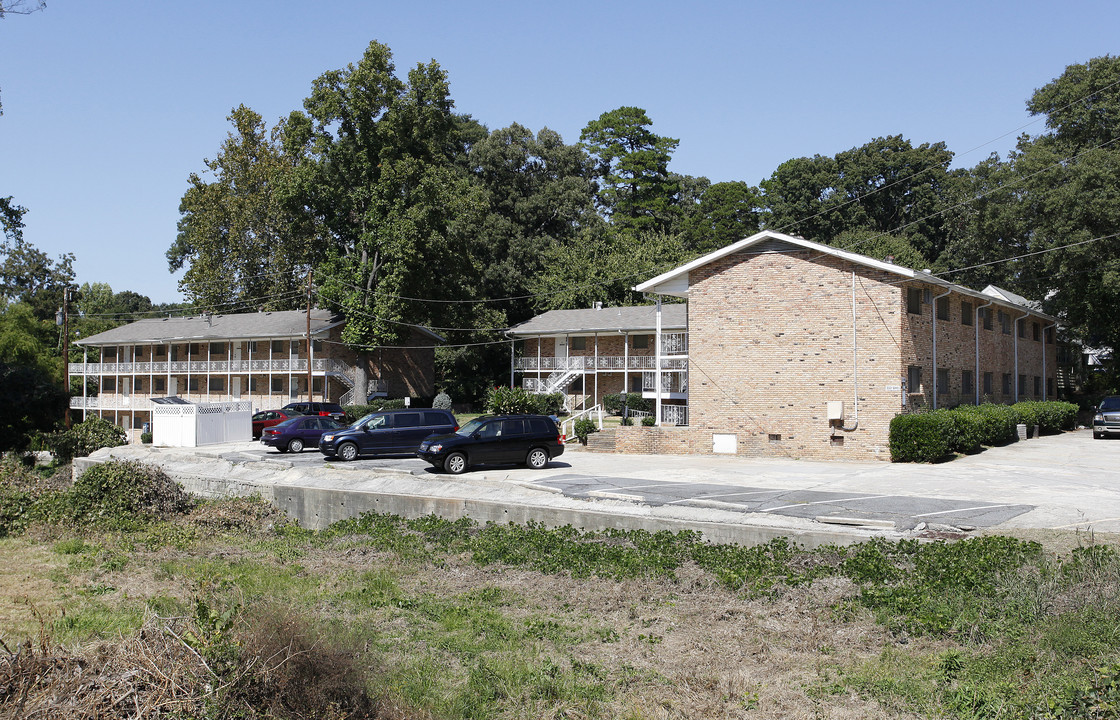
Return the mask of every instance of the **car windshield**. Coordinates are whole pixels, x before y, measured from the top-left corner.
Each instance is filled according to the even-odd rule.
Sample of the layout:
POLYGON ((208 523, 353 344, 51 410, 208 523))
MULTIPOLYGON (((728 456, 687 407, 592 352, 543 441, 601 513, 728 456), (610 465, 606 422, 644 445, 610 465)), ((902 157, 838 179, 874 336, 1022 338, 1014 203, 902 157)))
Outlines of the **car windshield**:
POLYGON ((1111 411, 1120 410, 1120 396, 1116 396, 1112 397, 1107 397, 1102 400, 1098 410, 1102 411, 1111 411))
POLYGON ((457 434, 464 436, 469 436, 480 429, 484 423, 484 422, 490 418, 481 417, 483 418, 476 418, 469 421, 457 430, 457 434))
POLYGON ((363 417, 354 423, 351 427, 358 429, 365 428, 372 429, 382 427, 386 424, 387 417, 382 414, 372 413, 363 417))

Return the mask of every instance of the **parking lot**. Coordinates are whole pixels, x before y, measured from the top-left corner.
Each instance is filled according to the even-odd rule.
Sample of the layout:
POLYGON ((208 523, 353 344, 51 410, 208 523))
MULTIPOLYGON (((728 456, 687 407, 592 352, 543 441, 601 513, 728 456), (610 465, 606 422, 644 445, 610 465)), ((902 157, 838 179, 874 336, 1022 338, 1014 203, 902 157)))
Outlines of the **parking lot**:
POLYGON ((222 457, 279 461, 310 470, 338 468, 348 475, 364 470, 407 474, 419 480, 501 483, 592 503, 611 501, 669 510, 675 507, 748 513, 773 519, 900 530, 1010 528, 1078 529, 1120 533, 1120 440, 1094 440, 1087 430, 1019 442, 940 464, 842 463, 718 456, 649 456, 591 453, 574 446, 538 472, 518 466, 476 468, 458 480, 411 456, 361 459, 350 463, 329 462, 314 449, 297 455, 280 453, 256 443, 225 448, 222 457))

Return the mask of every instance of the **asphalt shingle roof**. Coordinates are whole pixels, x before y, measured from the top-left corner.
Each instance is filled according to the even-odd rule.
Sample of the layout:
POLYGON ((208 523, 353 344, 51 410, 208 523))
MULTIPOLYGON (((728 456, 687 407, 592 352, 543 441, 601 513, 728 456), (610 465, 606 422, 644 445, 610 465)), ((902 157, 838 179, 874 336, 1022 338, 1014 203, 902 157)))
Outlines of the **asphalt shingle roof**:
MULTIPOLYGON (((633 332, 654 332, 656 328, 656 305, 645 306, 607 307, 600 309, 554 310, 546 312, 511 328, 509 334, 517 336, 626 331, 633 332)), ((681 330, 687 328, 686 306, 683 302, 662 305, 662 329, 681 330)))
MULTIPOLYGON (((278 311, 205 316, 157 318, 140 320, 76 341, 79 345, 100 346, 107 345, 242 339, 261 339, 291 337, 303 337, 307 329, 307 313, 303 311, 278 311)), ((311 310, 311 333, 316 334, 343 322, 343 318, 325 310, 311 310)))

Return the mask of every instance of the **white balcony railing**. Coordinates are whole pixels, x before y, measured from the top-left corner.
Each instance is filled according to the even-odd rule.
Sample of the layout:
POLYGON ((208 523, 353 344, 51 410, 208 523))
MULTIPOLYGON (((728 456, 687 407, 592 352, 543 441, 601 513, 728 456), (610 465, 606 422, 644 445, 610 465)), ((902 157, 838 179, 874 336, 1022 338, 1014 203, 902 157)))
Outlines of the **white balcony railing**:
POLYGON ((684 405, 663 404, 661 407, 661 425, 688 426, 688 407, 684 405))
MULTIPOLYGON (((307 359, 260 359, 244 360, 147 362, 69 363, 70 375, 88 374, 93 375, 200 374, 227 374, 307 373, 307 359)), ((315 358, 312 363, 312 372, 335 372, 346 375, 350 366, 332 358, 315 358)))
POLYGON ((688 352, 688 337, 687 333, 663 333, 661 337, 662 341, 661 346, 662 355, 686 355, 688 352))
POLYGON ((625 370, 635 371, 654 368, 656 359, 652 356, 598 356, 574 356, 565 358, 525 356, 515 359, 514 366, 516 370, 534 372, 538 371, 551 373, 555 371, 578 370, 592 371, 596 370, 621 372, 625 370))
MULTIPOLYGON (((664 393, 688 393, 688 375, 684 372, 663 372, 661 376, 661 391, 664 393)), ((643 372, 642 379, 643 392, 656 392, 656 372, 643 372)))

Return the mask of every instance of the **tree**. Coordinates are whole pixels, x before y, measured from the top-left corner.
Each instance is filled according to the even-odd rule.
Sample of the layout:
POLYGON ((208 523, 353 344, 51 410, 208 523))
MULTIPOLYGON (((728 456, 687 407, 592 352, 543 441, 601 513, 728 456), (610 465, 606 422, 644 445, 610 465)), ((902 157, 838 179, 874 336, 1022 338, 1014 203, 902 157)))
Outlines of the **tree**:
POLYGON ((0 247, 0 297, 13 301, 26 303, 39 320, 53 319, 56 311, 61 306, 63 290, 72 284, 74 278, 73 263, 76 257, 71 253, 66 253, 53 260, 45 253, 24 240, 17 230, 13 235, 13 241, 5 241, 0 247))
POLYGON ((215 159, 204 161, 215 180, 208 182, 193 172, 189 177, 189 187, 181 200, 178 238, 166 254, 171 272, 188 267, 179 285, 181 289, 197 306, 228 309, 293 309, 305 302, 305 277, 322 248, 315 221, 297 200, 299 155, 287 153, 282 141, 286 126, 282 123, 269 132, 259 114, 240 104, 228 118, 235 128, 227 137, 215 159))
POLYGON ((744 182, 734 181, 710 185, 700 194, 695 209, 683 224, 684 241, 687 250, 696 253, 708 253, 756 233, 761 226, 763 201, 760 191, 744 182))
POLYGON ((680 140, 654 134, 650 129, 652 122, 643 108, 625 106, 605 113, 585 127, 580 136, 581 143, 596 163, 596 176, 599 182, 598 198, 600 206, 615 226, 621 229, 665 231, 671 228, 673 207, 681 187, 669 174, 667 165, 680 140))
POLYGON ((962 173, 949 172, 952 155, 943 142, 915 146, 899 135, 873 139, 864 145, 839 153, 834 157, 797 158, 784 163, 763 183, 768 211, 766 227, 833 245, 837 236, 846 231, 864 230, 901 236, 934 264, 950 242, 953 226, 944 211, 953 206, 962 173))
POLYGON ((62 417, 69 396, 64 390, 60 381, 60 366, 50 349, 55 327, 36 318, 32 308, 25 303, 12 303, 0 298, 0 368, 0 400, 8 410, 0 424, 0 450, 26 448, 32 433, 51 431, 62 417))

